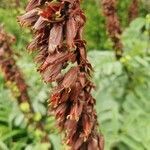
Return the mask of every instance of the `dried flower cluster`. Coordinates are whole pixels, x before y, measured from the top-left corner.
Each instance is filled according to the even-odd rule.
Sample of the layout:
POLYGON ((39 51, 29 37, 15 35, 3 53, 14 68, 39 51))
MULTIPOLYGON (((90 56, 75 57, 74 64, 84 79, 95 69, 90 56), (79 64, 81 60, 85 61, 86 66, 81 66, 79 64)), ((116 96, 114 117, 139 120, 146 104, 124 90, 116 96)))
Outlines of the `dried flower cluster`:
POLYGON ((112 39, 114 50, 115 48, 116 54, 116 58, 119 59, 122 57, 123 51, 123 46, 121 42, 120 37, 121 33, 122 33, 119 20, 117 15, 116 6, 117 0, 102 0, 103 11, 106 18, 107 29, 110 37, 112 39))
POLYGON ((130 5, 129 8, 128 14, 129 22, 130 22, 136 18, 137 18, 137 17, 139 13, 139 0, 132 0, 130 5))
MULTIPOLYGON (((17 97, 19 104, 23 103, 29 100, 29 97, 27 91, 27 86, 18 67, 17 68, 16 62, 14 58, 14 54, 10 47, 15 40, 15 39, 16 38, 11 35, 7 34, 4 30, 2 26, 0 26, 0 66, 4 74, 5 80, 16 84, 18 92, 19 92, 17 97)), ((31 110, 33 109, 31 108, 30 108, 31 110)))
POLYGON ((33 30, 34 34, 34 40, 29 44, 28 49, 32 51, 37 50, 37 55, 36 60, 39 65, 38 69, 42 76, 44 81, 48 83, 54 82, 56 85, 53 90, 49 101, 50 105, 50 111, 54 113, 59 128, 65 132, 65 138, 66 144, 70 146, 71 150, 103 150, 104 141, 102 136, 98 132, 98 126, 96 113, 94 107, 95 101, 91 94, 91 91, 94 87, 90 80, 90 72, 92 68, 90 63, 88 62, 85 48, 86 44, 82 37, 82 33, 83 29, 86 19, 83 12, 80 7, 80 0, 59 0, 55 1, 41 0, 30 0, 30 1, 26 9, 27 12, 22 16, 18 17, 21 25, 29 26, 33 30))
POLYGON ((42 123, 40 121, 38 122, 34 120, 34 118, 36 114, 33 108, 32 107, 30 99, 28 95, 27 88, 28 87, 19 68, 18 67, 14 58, 14 54, 15 55, 12 50, 11 47, 15 40, 15 37, 5 32, 3 26, 0 26, 0 67, 4 75, 6 82, 11 84, 9 86, 13 85, 16 90, 14 91, 18 93, 14 95, 16 97, 18 101, 17 101, 28 122, 29 126, 31 124, 35 125, 35 129, 36 129, 40 130, 43 134, 43 136, 41 140, 41 142, 49 142, 48 135, 45 130, 42 123))

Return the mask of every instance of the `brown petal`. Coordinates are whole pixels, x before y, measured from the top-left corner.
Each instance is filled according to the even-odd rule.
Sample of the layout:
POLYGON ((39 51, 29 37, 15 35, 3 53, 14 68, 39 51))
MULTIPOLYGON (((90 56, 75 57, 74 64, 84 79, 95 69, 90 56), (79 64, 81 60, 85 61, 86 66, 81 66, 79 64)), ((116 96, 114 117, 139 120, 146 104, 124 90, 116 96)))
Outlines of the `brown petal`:
POLYGON ((30 11, 21 16, 18 17, 18 19, 21 25, 24 26, 29 26, 36 22, 36 20, 37 20, 39 16, 38 17, 38 12, 39 10, 38 9, 34 9, 30 11))
POLYGON ((74 39, 76 35, 77 32, 76 23, 73 17, 71 19, 70 17, 66 24, 66 42, 69 48, 71 49, 75 47, 74 43, 74 39))
POLYGON ((77 100, 82 88, 81 84, 78 82, 76 82, 76 83, 72 88, 71 90, 69 99, 72 101, 77 101, 77 100))
POLYGON ((53 53, 57 47, 58 46, 62 44, 63 36, 63 26, 62 25, 54 24, 54 25, 51 30, 50 32, 49 41, 48 51, 51 53, 53 53))
POLYGON ((27 49, 31 51, 33 51, 37 49, 39 44, 39 41, 41 41, 41 35, 40 34, 36 36, 35 37, 29 45, 28 45, 27 49))
POLYGON ((56 93, 52 94, 52 95, 50 99, 50 103, 51 103, 53 107, 56 107, 58 104, 60 97, 60 93, 56 93))
POLYGON ((67 130, 67 135, 69 138, 69 135, 71 139, 72 136, 72 134, 73 136, 76 131, 77 127, 77 122, 74 120, 72 120, 68 119, 68 121, 67 119, 65 123, 65 127, 67 130), (70 136, 70 134, 71 134, 71 135, 70 136))
POLYGON ((83 108, 83 103, 81 102, 76 102, 72 107, 69 115, 68 116, 71 120, 75 120, 78 121, 82 112, 83 108))
POLYGON ((103 149, 99 149, 98 144, 98 143, 97 139, 96 139, 92 137, 88 144, 88 146, 87 150, 101 150, 103 149))
POLYGON ((69 89, 64 89, 64 90, 61 95, 60 102, 63 103, 61 102, 66 102, 68 100, 69 96, 69 89))
POLYGON ((83 113, 82 118, 83 132, 81 136, 83 136, 85 140, 86 140, 91 132, 93 125, 94 122, 93 122, 87 114, 84 114, 83 113))
POLYGON ((98 135, 98 139, 100 150, 104 150, 104 138, 101 134, 99 137, 98 135))
MULTIPOLYGON (((66 103, 64 103, 60 104, 56 109, 55 107, 55 114, 57 118, 61 117, 59 116, 62 115, 64 114, 65 116, 65 110, 66 112, 67 107, 66 103)), ((57 106, 57 103, 56 104, 57 106)))
POLYGON ((85 61, 87 57, 86 51, 84 47, 80 47, 79 49, 81 58, 85 61))
POLYGON ((45 70, 42 72, 42 75, 45 82, 49 82, 57 80, 54 78, 56 78, 58 74, 60 74, 62 66, 62 64, 58 64, 56 65, 50 66, 45 70))
POLYGON ((82 88, 85 87, 86 83, 86 77, 85 73, 80 73, 79 78, 79 80, 82 86, 82 88))
POLYGON ((26 11, 29 11, 40 5, 40 4, 42 0, 30 0, 26 8, 26 11))
POLYGON ((78 73, 78 68, 76 67, 72 67, 65 75, 64 79, 62 83, 62 86, 65 88, 69 88, 76 82, 78 73))
POLYGON ((0 56, 3 56, 4 54, 4 48, 2 48, 4 47, 0 48, 0 56))
POLYGON ((63 80, 63 76, 60 72, 55 78, 55 81, 58 83, 62 81, 63 80))
POLYGON ((28 50, 30 51, 34 51, 37 47, 38 39, 34 39, 27 47, 28 50))
POLYGON ((47 45, 43 45, 39 50, 39 54, 36 56, 34 60, 38 63, 40 64, 44 62, 46 57, 47 57, 47 45))
POLYGON ((40 69, 41 71, 44 70, 50 65, 58 63, 63 63, 65 60, 66 62, 66 60, 68 57, 68 53, 66 52, 62 53, 58 53, 52 54, 48 56, 47 57, 45 61, 42 65, 40 69))
POLYGON ((39 18, 33 27, 33 29, 38 30, 42 29, 43 28, 47 25, 48 22, 42 17, 39 17, 39 18))
POLYGON ((62 0, 65 2, 72 3, 70 4, 74 3, 75 0, 62 0))
POLYGON ((72 144, 74 141, 74 135, 76 134, 77 126, 77 122, 75 120, 71 120, 70 119, 66 120, 65 125, 66 126, 64 126, 66 130, 66 139, 68 139, 67 143, 70 145, 72 145, 72 144))
POLYGON ((81 137, 80 137, 76 140, 78 141, 75 141, 74 149, 72 150, 79 150, 81 146, 84 142, 84 139, 81 137))

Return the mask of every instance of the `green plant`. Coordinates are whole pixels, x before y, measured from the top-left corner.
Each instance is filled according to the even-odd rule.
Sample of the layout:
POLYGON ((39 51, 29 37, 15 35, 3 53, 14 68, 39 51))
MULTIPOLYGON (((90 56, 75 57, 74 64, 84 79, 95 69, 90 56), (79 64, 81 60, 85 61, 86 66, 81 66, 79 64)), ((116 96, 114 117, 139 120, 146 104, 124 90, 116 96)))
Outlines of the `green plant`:
POLYGON ((149 69, 150 63, 150 57, 149 52, 150 48, 149 43, 149 34, 150 30, 149 26, 148 15, 147 18, 138 18, 131 23, 130 27, 126 29, 123 33, 122 37, 122 41, 124 44, 125 49, 125 53, 123 57, 120 61, 116 62, 115 58, 113 53, 108 51, 106 52, 97 52, 99 51, 90 52, 89 56, 94 65, 95 72, 94 75, 95 83, 97 83, 97 90, 95 93, 95 97, 99 99, 96 106, 98 114, 100 111, 101 117, 100 115, 99 119, 101 123, 101 128, 105 136, 106 144, 106 150, 114 149, 125 150, 138 150, 149 149, 149 135, 150 129, 149 125, 149 121, 150 110, 149 112, 150 103, 149 101, 150 95, 148 91, 150 90, 149 79, 150 73, 149 69), (128 67, 128 72, 124 71, 124 66, 128 67))

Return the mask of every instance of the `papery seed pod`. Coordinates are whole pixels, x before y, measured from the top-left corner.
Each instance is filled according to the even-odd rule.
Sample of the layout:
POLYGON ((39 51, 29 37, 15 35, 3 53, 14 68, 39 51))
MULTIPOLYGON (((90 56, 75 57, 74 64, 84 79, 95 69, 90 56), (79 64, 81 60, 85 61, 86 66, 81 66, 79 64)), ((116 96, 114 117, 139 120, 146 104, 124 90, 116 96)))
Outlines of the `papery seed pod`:
POLYGON ((31 45, 29 48, 37 50, 37 55, 36 60, 39 65, 38 69, 42 76, 44 81, 48 83, 55 82, 57 83, 52 92, 49 100, 50 106, 50 111, 55 115, 57 124, 60 129, 65 132, 65 142, 69 145, 71 150, 94 150, 91 148, 95 148, 95 150, 103 150, 104 141, 98 130, 98 125, 96 113, 94 107, 95 103, 95 99, 91 96, 91 91, 94 87, 92 82, 89 80, 90 78, 92 67, 90 63, 88 62, 86 52, 86 42, 82 38, 82 33, 83 29, 86 19, 84 14, 80 7, 80 0, 71 0, 49 1, 45 1, 44 0, 45 4, 37 1, 31 0, 26 8, 27 12, 23 16, 19 17, 20 23, 25 25, 29 25, 31 29, 34 33, 34 38, 31 45), (36 20, 32 21, 31 17, 26 17, 29 12, 33 12, 39 10, 36 20), (67 64, 71 64, 72 68, 71 66, 67 64))
POLYGON ((130 6, 129 5, 128 15, 129 23, 136 18, 137 18, 137 17, 139 13, 139 0, 132 0, 130 6))
POLYGON ((123 53, 123 47, 122 43, 120 39, 120 36, 122 32, 118 16, 117 17, 117 13, 116 6, 117 0, 102 0, 102 2, 103 12, 106 18, 106 25, 108 33, 113 43, 113 47, 115 50, 116 58, 119 59, 122 57, 123 53))

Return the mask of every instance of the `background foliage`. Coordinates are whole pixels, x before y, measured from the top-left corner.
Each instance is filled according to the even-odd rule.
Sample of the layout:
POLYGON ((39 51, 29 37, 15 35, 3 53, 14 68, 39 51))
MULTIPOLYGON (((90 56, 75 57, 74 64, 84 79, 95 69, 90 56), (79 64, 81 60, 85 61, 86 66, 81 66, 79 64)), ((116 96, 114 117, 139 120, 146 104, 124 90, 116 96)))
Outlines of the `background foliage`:
MULTIPOLYGON (((97 87, 94 95, 97 101, 96 107, 98 114, 98 119, 100 123, 100 129, 105 136, 106 150, 149 150, 150 144, 150 73, 150 15, 147 14, 150 11, 149 0, 145 1, 141 1, 139 17, 130 24, 128 23, 127 10, 130 0, 119 1, 118 6, 118 12, 123 30, 122 41, 124 45, 124 50, 125 52, 123 58, 119 61, 115 60, 111 42, 106 32, 105 25, 105 20, 102 14, 101 6, 98 0, 93 1, 87 0, 82 4, 87 16, 87 24, 85 30, 85 37, 88 43, 89 57, 94 67, 95 71, 93 74, 95 83, 97 87)), ((0 150, 19 150, 23 149, 28 150, 46 150, 50 147, 56 150, 59 150, 67 148, 61 143, 61 138, 55 127, 55 122, 53 117, 44 118, 47 111, 46 106, 46 100, 48 99, 50 86, 44 84, 36 70, 36 66, 33 62, 33 55, 28 55, 26 51, 26 44, 31 40, 30 31, 20 28, 15 17, 22 13, 25 1, 22 0, 19 7, 15 5, 15 0, 10 2, 10 0, 3 0, 0 4, 0 22, 4 24, 7 31, 15 35, 16 37, 16 43, 13 48, 15 52, 19 54, 16 58, 17 62, 20 67, 29 86, 29 93, 34 108, 40 121, 44 122, 47 131, 52 144, 40 143, 41 133, 32 126, 27 127, 27 123, 16 102, 15 98, 13 98, 12 94, 5 84, 2 73, 0 73, 0 150)))

